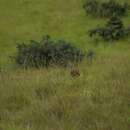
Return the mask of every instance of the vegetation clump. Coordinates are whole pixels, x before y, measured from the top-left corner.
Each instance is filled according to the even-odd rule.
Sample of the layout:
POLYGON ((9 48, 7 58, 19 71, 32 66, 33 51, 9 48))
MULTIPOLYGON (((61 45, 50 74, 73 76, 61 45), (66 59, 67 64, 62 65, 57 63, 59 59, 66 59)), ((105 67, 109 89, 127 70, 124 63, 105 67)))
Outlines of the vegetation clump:
POLYGON ((30 44, 24 44, 26 43, 20 44, 19 43, 17 47, 17 51, 16 62, 20 65, 26 67, 47 67, 50 65, 61 65, 66 66, 68 63, 73 62, 79 62, 83 59, 84 55, 84 53, 80 50, 70 44, 70 43, 63 40, 55 41, 51 40, 50 35, 49 37, 48 35, 44 37, 42 41, 39 42, 35 41, 32 40, 30 44))
POLYGON ((93 29, 89 31, 89 34, 92 38, 92 36, 97 35, 105 40, 118 40, 127 36, 130 34, 130 30, 129 28, 125 28, 121 19, 117 17, 112 17, 107 23, 105 27, 101 27, 93 29))
POLYGON ((105 17, 111 17, 116 15, 117 16, 122 16, 126 15, 129 9, 129 7, 128 3, 120 4, 113 0, 110 0, 106 2, 99 2, 96 0, 87 0, 83 6, 87 14, 91 14, 92 16, 105 17))

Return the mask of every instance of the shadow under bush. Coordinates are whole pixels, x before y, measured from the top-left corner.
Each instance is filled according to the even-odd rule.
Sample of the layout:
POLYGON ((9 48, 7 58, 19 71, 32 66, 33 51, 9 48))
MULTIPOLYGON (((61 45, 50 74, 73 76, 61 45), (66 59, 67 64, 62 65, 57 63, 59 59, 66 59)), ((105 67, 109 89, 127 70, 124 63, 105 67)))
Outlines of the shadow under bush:
POLYGON ((73 46, 68 42, 64 41, 65 40, 53 41, 48 35, 44 37, 42 41, 39 42, 31 40, 29 45, 24 43, 20 44, 17 45, 17 54, 15 58, 17 64, 24 67, 47 67, 51 65, 58 65, 67 66, 68 64, 73 62, 74 63, 81 62, 85 54, 80 50, 73 46))

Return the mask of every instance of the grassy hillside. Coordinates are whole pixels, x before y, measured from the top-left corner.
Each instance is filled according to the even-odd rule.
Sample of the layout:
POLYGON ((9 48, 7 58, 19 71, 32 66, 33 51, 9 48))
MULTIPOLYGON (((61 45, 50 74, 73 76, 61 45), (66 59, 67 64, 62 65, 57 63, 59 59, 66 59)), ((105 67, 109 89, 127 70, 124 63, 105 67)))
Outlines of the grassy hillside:
POLYGON ((54 1, 50 0, 45 0, 43 1, 39 0, 35 1, 31 0, 22 0, 18 1, 14 0, 12 1, 6 0, 1 0, 0 3, 1 14, 0 15, 1 19, 0 24, 0 28, 1 36, 0 40, 1 46, 0 48, 2 61, 0 62, 8 62, 5 58, 5 56, 15 51, 15 45, 18 41, 19 42, 27 41, 31 39, 40 39, 43 35, 48 34, 52 35, 55 38, 65 38, 72 41, 76 42, 78 46, 87 46, 86 41, 86 33, 89 22, 86 23, 87 19, 83 10, 81 1, 72 0, 70 1, 64 1, 58 0, 54 1))
MULTIPOLYGON (((93 18, 86 15, 82 7, 83 0, 11 0, 13 1, 5 0, 0 0, 0 68, 3 68, 0 72, 0 129, 5 130, 129 130, 130 126, 130 70, 130 38, 111 43, 111 42, 98 41, 97 43, 87 35, 87 30, 93 27, 103 25, 106 19, 93 18), (95 58, 92 64, 89 64, 86 60, 78 66, 81 76, 77 78, 72 78, 70 75, 70 69, 61 68, 57 67, 45 69, 45 68, 38 70, 34 69, 26 70, 15 68, 14 64, 9 60, 9 56, 15 54, 16 50, 16 44, 20 42, 29 42, 30 39, 39 40, 44 34, 50 34, 55 39, 64 39, 70 41, 78 47, 86 51, 89 49, 93 49, 96 54, 95 58)), ((130 25, 130 14, 127 18, 123 18, 125 25, 130 25)), ((125 0, 117 0, 120 2, 125 2, 125 0)))
MULTIPOLYGON (((84 0, 69 0, 65 1, 57 0, 54 1, 50 0, 42 0, 44 1, 39 0, 35 1, 36 0, 11 0, 13 1, 5 0, 0 0, 0 19, 1 17, 0 24, 0 64, 5 65, 9 64, 9 60, 8 56, 13 54, 15 51, 16 42, 17 43, 31 40, 32 39, 37 40, 41 39, 42 35, 49 34, 53 37, 57 39, 65 39, 74 43, 79 47, 85 50, 89 48, 96 48, 92 45, 94 44, 92 40, 88 37, 87 32, 90 28, 101 25, 104 23, 104 20, 87 17, 86 16, 85 12, 82 7, 83 1, 84 0)), ((129 49, 130 46, 121 45, 122 41, 120 41, 121 43, 120 45, 116 45, 121 49, 129 49)), ((125 21, 126 25, 129 25, 129 21, 130 19, 128 16, 125 21)), ((104 51, 104 46, 100 45, 97 47, 100 48, 104 51)), ((125 44, 129 42, 127 41, 126 40, 125 44)), ((111 47, 115 50, 113 46, 111 47)), ((102 44, 101 41, 100 44, 102 44)))

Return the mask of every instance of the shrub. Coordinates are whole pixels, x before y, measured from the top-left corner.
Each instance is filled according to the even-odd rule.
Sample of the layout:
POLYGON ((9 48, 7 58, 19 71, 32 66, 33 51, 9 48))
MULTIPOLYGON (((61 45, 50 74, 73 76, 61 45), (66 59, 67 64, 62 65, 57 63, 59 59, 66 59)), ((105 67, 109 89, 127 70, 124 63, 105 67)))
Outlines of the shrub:
POLYGON ((93 16, 105 17, 120 16, 124 16, 127 12, 129 10, 129 6, 128 3, 120 4, 113 0, 110 0, 106 2, 99 2, 96 0, 87 0, 84 5, 85 6, 83 6, 87 14, 91 14, 93 16))
POLYGON ((93 63, 92 62, 95 56, 95 52, 93 50, 89 49, 87 53, 87 61, 88 59, 89 63, 93 63))
POLYGON ((70 62, 79 62, 83 59, 84 55, 80 50, 73 46, 69 43, 63 40, 55 41, 51 40, 50 36, 45 36, 42 41, 38 42, 31 40, 30 44, 24 44, 26 43, 18 44, 17 48, 18 52, 17 50, 16 62, 20 65, 26 67, 41 67, 43 66, 48 67, 50 65, 61 65, 65 66, 70 62))
POLYGON ((101 37, 105 40, 118 40, 125 37, 129 35, 130 31, 129 27, 128 29, 125 28, 122 21, 117 17, 112 17, 107 23, 105 27, 100 28, 96 28, 89 31, 89 34, 92 38, 92 36, 97 34, 97 35, 101 37))
POLYGON ((95 16, 98 10, 99 4, 96 0, 87 0, 85 4, 84 3, 83 7, 85 10, 87 14, 91 14, 91 15, 95 16))

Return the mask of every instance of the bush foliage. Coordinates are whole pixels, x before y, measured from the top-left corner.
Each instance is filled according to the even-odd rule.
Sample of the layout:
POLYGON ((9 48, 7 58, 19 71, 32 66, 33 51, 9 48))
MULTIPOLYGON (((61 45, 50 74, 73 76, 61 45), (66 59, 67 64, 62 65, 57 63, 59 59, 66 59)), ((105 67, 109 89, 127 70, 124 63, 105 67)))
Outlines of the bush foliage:
POLYGON ((89 31, 89 34, 91 37, 97 34, 97 35, 105 40, 118 40, 127 36, 130 34, 130 30, 129 28, 125 28, 122 21, 117 17, 112 17, 107 23, 105 27, 96 28, 89 31))
POLYGON ((61 65, 66 66, 68 63, 73 62, 79 62, 83 59, 84 55, 80 50, 73 46, 69 43, 63 40, 55 41, 51 40, 50 36, 45 36, 42 41, 39 42, 31 40, 29 45, 24 43, 20 44, 17 45, 17 51, 16 62, 20 65, 26 67, 40 67, 44 66, 47 67, 50 65, 61 65))
POLYGON ((87 0, 84 5, 85 6, 83 6, 87 14, 91 14, 93 16, 105 17, 120 16, 124 16, 127 12, 129 10, 129 6, 128 3, 120 4, 113 0, 110 0, 106 2, 99 2, 96 0, 87 0))

